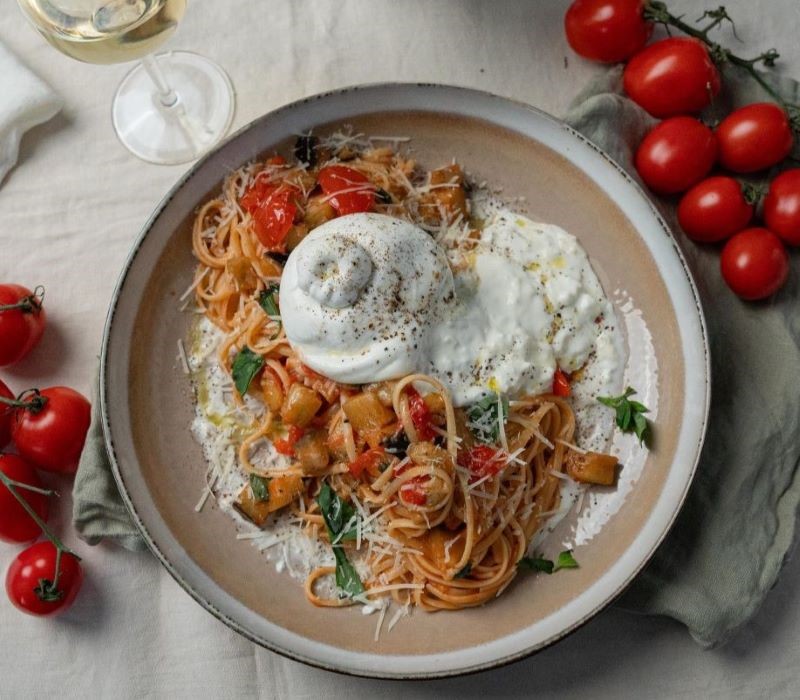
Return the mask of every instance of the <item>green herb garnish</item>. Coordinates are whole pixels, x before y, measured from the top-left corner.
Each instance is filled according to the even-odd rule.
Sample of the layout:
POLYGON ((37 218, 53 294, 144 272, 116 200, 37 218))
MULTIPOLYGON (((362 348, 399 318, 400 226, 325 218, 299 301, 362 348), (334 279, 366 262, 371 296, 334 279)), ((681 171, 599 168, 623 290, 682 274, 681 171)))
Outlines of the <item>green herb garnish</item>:
POLYGON ((637 392, 632 388, 628 386, 623 394, 616 397, 597 397, 600 403, 615 409, 617 426, 624 432, 634 432, 639 439, 640 444, 649 439, 650 429, 649 423, 644 415, 650 410, 638 401, 632 401, 628 398, 637 392))
POLYGON ((232 367, 232 375, 235 386, 240 395, 244 396, 256 374, 260 371, 264 364, 264 357, 255 353, 246 345, 235 357, 232 367))
POLYGON ((350 598, 364 593, 365 589, 355 568, 348 559, 346 554, 341 546, 334 546, 333 551, 336 561, 336 565, 335 578, 337 587, 350 598))
POLYGON ((358 519, 354 507, 340 498, 327 482, 323 482, 317 501, 327 528, 329 537, 332 543, 356 539, 358 519))
POLYGON ((502 407, 502 420, 504 425, 507 419, 509 408, 509 403, 507 398, 492 392, 477 402, 471 405, 467 410, 468 426, 477 440, 481 442, 493 444, 498 441, 500 433, 500 412, 502 407))
POLYGON ((268 489, 269 479, 255 474, 250 474, 249 479, 249 484, 255 500, 258 502, 269 502, 269 491, 268 489))
POLYGON ((460 579, 465 578, 470 575, 472 569, 471 562, 468 562, 465 566, 456 573, 453 578, 456 579, 460 579))
POLYGON ((323 482, 320 492, 316 499, 321 511, 333 549, 336 562, 336 568, 335 577, 337 586, 346 594, 351 597, 363 593, 365 589, 354 567, 349 561, 341 544, 342 541, 356 539, 357 535, 358 518, 354 508, 340 498, 327 482, 323 482))
POLYGON ((278 307, 277 297, 279 290, 279 286, 276 284, 271 284, 263 291, 259 297, 259 304, 269 317, 276 317, 280 316, 279 305, 278 307))
POLYGON ((522 569, 551 574, 561 569, 569 569, 578 568, 579 566, 573 555, 571 550, 566 550, 561 552, 555 562, 551 560, 538 556, 534 557, 524 557, 520 559, 517 565, 519 569, 522 569))

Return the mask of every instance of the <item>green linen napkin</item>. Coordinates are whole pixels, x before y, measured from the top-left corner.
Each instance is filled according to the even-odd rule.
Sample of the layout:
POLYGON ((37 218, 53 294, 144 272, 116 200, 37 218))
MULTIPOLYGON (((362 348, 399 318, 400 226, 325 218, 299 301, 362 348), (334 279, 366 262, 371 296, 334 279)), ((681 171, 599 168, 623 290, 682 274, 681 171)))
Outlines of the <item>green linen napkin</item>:
MULTIPOLYGON (((796 477, 800 463, 800 404, 797 386, 800 375, 800 308, 796 272, 775 299, 763 304, 742 303, 729 292, 719 274, 718 249, 695 246, 681 234, 675 220, 672 201, 660 201, 659 206, 672 226, 697 281, 707 318, 713 364, 713 397, 708 434, 695 481, 678 521, 645 570, 635 580, 617 604, 639 613, 667 615, 684 623, 697 641, 708 647, 722 642, 755 612, 774 583, 793 539, 795 514, 800 496, 800 482, 796 477)), ((92 544, 106 537, 130 549, 141 548, 141 540, 117 492, 103 446, 99 420, 96 414, 74 485, 74 521, 79 534, 92 544)), ((565 119, 632 173, 632 152, 654 120, 621 95, 621 68, 615 68, 599 76, 574 102, 565 119)), ((728 93, 720 98, 718 109, 765 99, 745 77, 733 72, 726 76, 728 93)), ((797 101, 798 85, 786 79, 777 85, 790 100, 797 101)))

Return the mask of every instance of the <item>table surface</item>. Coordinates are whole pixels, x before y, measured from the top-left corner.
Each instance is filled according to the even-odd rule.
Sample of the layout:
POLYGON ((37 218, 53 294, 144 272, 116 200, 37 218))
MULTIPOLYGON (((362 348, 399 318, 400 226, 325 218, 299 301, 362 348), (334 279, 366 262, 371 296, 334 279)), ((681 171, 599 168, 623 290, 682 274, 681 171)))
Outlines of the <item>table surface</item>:
MULTIPOLYGON (((612 607, 564 641, 523 662, 472 677, 408 685, 343 677, 286 660, 239 637, 193 602, 149 554, 132 554, 112 546, 87 547, 69 532, 69 497, 63 495, 55 521, 84 558, 88 578, 74 609, 59 619, 43 621, 21 615, 0 600, 2 698, 59 693, 95 697, 188 696, 345 697, 380 694, 384 697, 457 696, 619 697, 644 691, 651 697, 794 697, 800 656, 800 599, 793 593, 800 582, 800 559, 790 560, 778 584, 754 619, 723 648, 705 652, 672 620, 633 616, 612 607)), ((567 2, 451 0, 268 0, 195 0, 167 48, 195 50, 214 59, 227 68, 238 95, 234 129, 275 107, 303 96, 351 84, 390 81, 443 82, 490 90, 559 114, 597 68, 575 56, 566 46, 561 21, 567 2)), ((0 0, 0 38, 66 99, 63 113, 24 137, 19 162, 0 189, 0 279, 47 287, 48 331, 41 345, 26 361, 2 375, 13 388, 64 383, 88 392, 96 362, 105 314, 119 270, 147 215, 187 166, 154 166, 135 159, 117 142, 109 119, 113 90, 130 66, 94 66, 71 61, 50 48, 24 21, 12 0, 0 0)), ((795 0, 728 0, 745 52, 754 54, 773 45, 782 49, 781 69, 800 76, 800 47, 797 42, 798 10, 795 0)), ((692 20, 701 13, 688 0, 669 1, 692 20)), ((0 544, 0 562, 9 562, 17 549, 0 544)))

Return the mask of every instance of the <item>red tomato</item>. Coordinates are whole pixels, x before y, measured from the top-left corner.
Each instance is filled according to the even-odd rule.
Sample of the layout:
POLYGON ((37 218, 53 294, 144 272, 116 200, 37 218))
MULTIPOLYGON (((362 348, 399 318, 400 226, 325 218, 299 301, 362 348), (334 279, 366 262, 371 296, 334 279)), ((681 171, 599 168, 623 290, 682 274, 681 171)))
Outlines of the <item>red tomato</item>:
POLYGON ((76 469, 90 423, 91 405, 83 395, 67 387, 50 387, 37 393, 28 391, 22 400, 36 404, 31 408, 16 408, 12 422, 12 437, 20 455, 38 468, 48 471, 72 474, 76 469))
POLYGON ((374 475, 379 463, 385 459, 386 455, 385 449, 381 447, 377 447, 368 450, 356 457, 356 459, 348 464, 349 473, 356 478, 360 478, 365 471, 369 474, 374 475))
MULTIPOLYGON (((18 543, 28 542, 37 538, 41 533, 39 526, 4 484, 0 482, 0 541, 18 543)), ((13 481, 42 489, 44 487, 33 467, 20 457, 10 454, 0 454, 0 472, 13 481)), ((43 521, 47 520, 49 512, 49 501, 46 495, 15 486, 16 491, 43 521)))
POLYGON ((432 427, 432 416, 422 396, 412 387, 408 387, 407 392, 411 418, 418 435, 419 440, 432 440, 436 434, 432 427))
POLYGON ((43 333, 46 320, 46 314, 41 302, 43 293, 38 287, 35 293, 22 286, 14 284, 0 284, 0 366, 6 366, 21 360, 39 341, 43 333))
POLYGON ((739 182, 728 176, 714 176, 702 181, 690 189, 680 201, 677 212, 680 224, 687 236, 696 242, 711 243, 720 241, 745 228, 752 219, 754 208, 747 200, 739 182))
POLYGON ((410 504, 421 506, 427 504, 427 496, 421 485, 429 479, 423 476, 413 477, 409 482, 402 485, 399 490, 400 499, 410 504))
POLYGON ((60 559, 58 576, 56 581, 56 567, 57 549, 50 541, 42 541, 24 550, 12 561, 6 576, 6 590, 9 598, 16 607, 26 613, 38 616, 47 616, 65 611, 72 604, 80 589, 83 579, 83 572, 77 557, 69 553, 63 553, 60 559))
POLYGON ((300 193, 296 187, 286 184, 279 185, 261 180, 257 180, 242 197, 241 202, 243 208, 250 213, 253 220, 255 233, 261 243, 270 250, 280 248, 292 225, 297 209, 295 202, 300 193))
POLYGON ((304 434, 304 429, 298 426, 290 425, 288 429, 287 439, 278 439, 273 442, 275 449, 281 454, 288 456, 294 456, 295 452, 295 446, 300 439, 304 434))
POLYGON ((488 445, 481 444, 473 447, 467 451, 460 452, 458 456, 458 461, 459 465, 469 470, 471 475, 469 480, 472 482, 476 481, 488 475, 493 475, 499 472, 505 464, 502 451, 488 445))
POLYGON ((775 103, 754 103, 736 110, 727 116, 718 126, 716 132, 719 145, 720 162, 726 168, 735 172, 746 173, 753 172, 767 168, 781 161, 791 152, 793 145, 792 129, 785 111, 775 103))
POLYGON ((556 368, 554 375, 552 387, 552 393, 557 396, 567 398, 570 394, 571 389, 570 384, 570 377, 559 368, 556 368))
POLYGON ((318 182, 324 193, 330 197, 329 202, 339 215, 366 212, 372 209, 374 204, 376 187, 360 171, 341 165, 332 165, 324 168, 319 172, 318 182))
POLYGON ((635 164, 638 172, 647 185, 654 191, 661 194, 672 194, 686 190, 704 177, 713 167, 717 153, 717 146, 713 131, 693 117, 680 116, 667 119, 655 126, 644 138, 635 155, 635 164))
POLYGON ((623 78, 624 88, 629 97, 652 115, 661 118, 699 112, 710 104, 713 97, 719 92, 721 84, 719 72, 712 61, 704 44, 695 38, 683 37, 672 37, 655 42, 638 53, 626 65, 623 78))
MULTIPOLYGON (((13 413, 13 408, 4 403, 0 402, 0 448, 5 447, 9 442, 11 438, 11 424, 13 413)), ((0 379, 0 398, 4 398, 13 400, 15 396, 4 382, 0 379)))
POLYGON ((752 300, 762 299, 772 295, 783 285, 788 275, 789 265, 788 254, 779 237, 766 228, 755 227, 741 231, 728 240, 721 253, 721 270, 723 277, 730 288, 743 299, 752 300))
POLYGON ((774 232, 790 245, 800 246, 800 169, 789 169, 779 175, 771 182, 768 193, 764 201, 763 213, 765 222, 768 228, 774 232))
POLYGON ((626 60, 642 48, 652 32, 654 26, 643 18, 644 0, 575 0, 568 9, 564 20, 567 39, 572 49, 581 56, 592 60, 609 63, 614 63, 626 60))

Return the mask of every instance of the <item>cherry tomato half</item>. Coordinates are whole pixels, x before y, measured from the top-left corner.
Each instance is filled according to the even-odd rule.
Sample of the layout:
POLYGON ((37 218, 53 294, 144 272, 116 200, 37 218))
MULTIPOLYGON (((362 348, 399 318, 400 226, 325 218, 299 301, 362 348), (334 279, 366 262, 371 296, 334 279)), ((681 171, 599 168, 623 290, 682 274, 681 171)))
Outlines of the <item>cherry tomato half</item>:
POLYGON ((7 366, 24 358, 39 341, 43 333, 46 321, 46 313, 41 303, 42 295, 39 290, 35 293, 20 285, 12 284, 0 284, 0 366, 7 366))
POLYGON ((766 228, 756 227, 741 231, 728 240, 722 251, 720 263, 723 277, 730 288, 740 297, 747 300, 757 300, 771 296, 783 285, 788 275, 789 265, 788 254, 779 237, 766 228))
POLYGON ((708 106, 715 95, 719 92, 721 84, 719 72, 710 57, 704 44, 697 39, 686 37, 672 37, 655 42, 634 56, 625 67, 623 78, 624 89, 630 98, 654 116, 661 118, 684 114, 695 114, 708 106))
POLYGON ((76 469, 90 423, 91 405, 83 395, 67 387, 51 387, 38 392, 28 392, 22 400, 44 404, 39 408, 16 408, 12 422, 12 437, 20 455, 38 468, 48 471, 72 474, 76 469))
POLYGON ((63 553, 60 559, 58 577, 56 581, 56 567, 57 549, 50 541, 42 541, 24 550, 12 561, 6 576, 6 590, 9 598, 16 607, 26 613, 38 616, 47 616, 62 612, 69 608, 79 591, 83 580, 83 571, 78 559, 73 554, 63 553))
MULTIPOLYGON (((1 402, 0 403, 0 448, 5 447, 9 442, 11 438, 11 425, 13 413, 13 408, 1 402)), ((15 399, 14 394, 2 380, 0 380, 0 397, 8 399, 15 399)))
POLYGON ((576 53, 588 59, 609 63, 614 63, 626 60, 642 48, 653 31, 653 23, 644 20, 643 13, 645 4, 643 0, 575 0, 568 9, 564 19, 566 35, 569 44, 576 53))
POLYGON ((436 434, 433 428, 433 422, 431 413, 423 398, 412 386, 406 390, 408 395, 409 412, 419 440, 432 440, 436 434))
POLYGON ((567 398, 570 394, 571 390, 570 381, 570 377, 559 368, 556 368, 553 379, 552 388, 552 393, 557 396, 567 398))
POLYGON ((735 172, 746 173, 753 172, 767 168, 783 160, 791 151, 793 144, 793 134, 788 118, 784 110, 774 103, 754 103, 736 110, 727 116, 718 126, 716 132, 719 145, 719 155, 721 164, 726 168, 735 172))
POLYGON ((721 241, 746 227, 752 219, 754 208, 753 204, 747 201, 741 185, 736 179, 726 176, 714 176, 701 181, 693 187, 682 197, 677 210, 679 222, 687 236, 696 242, 711 243, 721 241))
POLYGON ((423 487, 429 480, 427 476, 418 476, 413 478, 408 482, 402 485, 399 490, 399 495, 400 499, 409 504, 424 506, 427 502, 427 495, 423 487))
POLYGON ((667 119, 655 126, 644 138, 635 155, 635 165, 641 177, 650 188, 659 194, 672 194, 686 190, 704 177, 713 167, 717 153, 717 146, 713 131, 693 117, 680 116, 667 119))
POLYGON ((300 194, 299 190, 291 185, 270 183, 263 180, 256 180, 241 198, 241 206, 250 213, 253 220, 255 233, 259 240, 267 249, 272 250, 280 248, 291 228, 297 211, 296 200, 300 194))
MULTIPOLYGON (((42 534, 38 525, 4 484, 0 482, 0 541, 18 543, 30 542, 42 534)), ((44 487, 34 468, 20 457, 10 454, 0 454, 0 471, 13 481, 42 489, 44 487)), ((43 521, 47 520, 49 512, 49 503, 46 495, 17 486, 16 491, 32 508, 43 521)))
POLYGON ((459 452, 458 459, 459 465, 470 471, 470 482, 476 481, 488 475, 493 475, 498 473, 502 469, 505 464, 502 451, 488 445, 477 445, 466 451, 459 452))
POLYGON ((361 171, 341 165, 332 165, 324 168, 319 172, 318 182, 325 195, 329 196, 330 204, 340 216, 350 214, 370 211, 374 206, 376 188, 361 171))
POLYGON ((763 214, 766 225, 787 243, 796 246, 800 246, 800 169, 795 168, 783 172, 771 182, 768 193, 764 201, 763 214))

